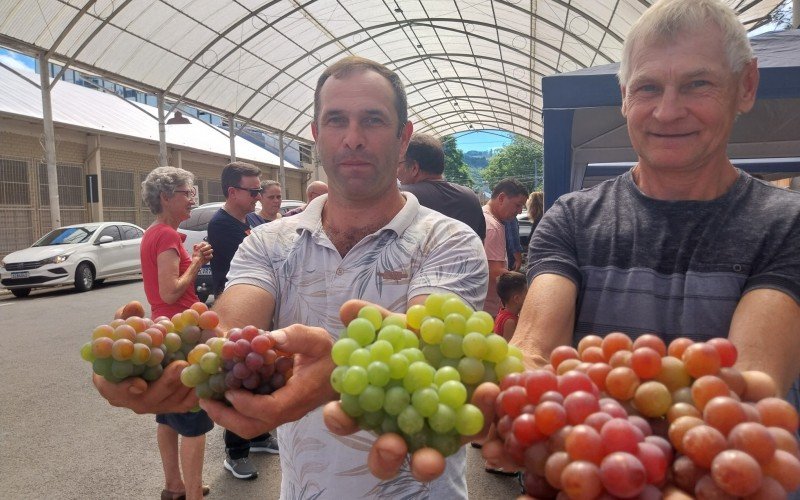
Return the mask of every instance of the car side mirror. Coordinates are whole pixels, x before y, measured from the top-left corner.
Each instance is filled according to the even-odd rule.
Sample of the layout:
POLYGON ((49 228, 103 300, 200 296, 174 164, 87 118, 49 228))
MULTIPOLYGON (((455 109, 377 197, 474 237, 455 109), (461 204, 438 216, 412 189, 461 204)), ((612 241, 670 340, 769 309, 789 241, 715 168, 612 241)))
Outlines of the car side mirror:
POLYGON ((108 235, 104 235, 99 238, 96 244, 99 245, 112 242, 115 241, 113 237, 108 235))

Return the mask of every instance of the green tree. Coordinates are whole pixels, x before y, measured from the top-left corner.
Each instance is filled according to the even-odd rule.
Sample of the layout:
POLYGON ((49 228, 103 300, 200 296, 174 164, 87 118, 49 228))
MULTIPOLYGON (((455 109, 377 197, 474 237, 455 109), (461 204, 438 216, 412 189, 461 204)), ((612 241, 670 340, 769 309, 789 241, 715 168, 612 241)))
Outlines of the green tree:
POLYGON ((455 138, 450 135, 442 137, 442 143, 444 151, 445 161, 444 177, 448 182, 463 185, 473 190, 475 183, 468 166, 463 160, 463 152, 457 148, 455 138))
POLYGON ((513 177, 520 181, 530 190, 541 190, 543 185, 543 149, 541 144, 519 135, 515 135, 512 142, 502 148, 490 158, 489 165, 482 171, 482 176, 489 190, 498 182, 504 178, 513 177))

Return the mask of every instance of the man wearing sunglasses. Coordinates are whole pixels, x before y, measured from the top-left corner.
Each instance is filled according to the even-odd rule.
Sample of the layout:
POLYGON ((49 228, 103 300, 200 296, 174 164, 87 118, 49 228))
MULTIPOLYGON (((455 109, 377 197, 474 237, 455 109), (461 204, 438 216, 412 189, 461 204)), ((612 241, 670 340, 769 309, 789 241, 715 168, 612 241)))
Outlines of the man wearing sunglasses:
MULTIPOLYGON (((261 170, 253 165, 245 162, 232 162, 224 168, 221 175, 222 190, 225 197, 225 203, 214 215, 208 225, 208 242, 219 246, 219 250, 211 261, 213 292, 216 300, 224 290, 231 261, 240 244, 250 231, 251 227, 246 220, 246 216, 254 210, 259 195, 263 191, 260 179, 261 170)), ((276 439, 268 433, 259 436, 251 440, 243 438, 225 429, 224 438, 226 449, 226 458, 223 465, 236 479, 255 479, 258 473, 254 466, 248 461, 249 451, 278 452, 276 439)))

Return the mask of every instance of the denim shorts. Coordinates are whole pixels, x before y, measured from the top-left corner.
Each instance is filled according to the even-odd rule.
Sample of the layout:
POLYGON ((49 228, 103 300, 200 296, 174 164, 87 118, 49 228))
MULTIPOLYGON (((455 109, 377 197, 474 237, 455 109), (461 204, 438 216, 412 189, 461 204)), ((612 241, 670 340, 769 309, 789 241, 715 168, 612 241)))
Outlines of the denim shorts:
POLYGON ((205 434, 214 428, 214 423, 203 409, 195 412, 176 413, 156 414, 156 423, 167 425, 177 432, 180 435, 186 437, 195 437, 205 434))

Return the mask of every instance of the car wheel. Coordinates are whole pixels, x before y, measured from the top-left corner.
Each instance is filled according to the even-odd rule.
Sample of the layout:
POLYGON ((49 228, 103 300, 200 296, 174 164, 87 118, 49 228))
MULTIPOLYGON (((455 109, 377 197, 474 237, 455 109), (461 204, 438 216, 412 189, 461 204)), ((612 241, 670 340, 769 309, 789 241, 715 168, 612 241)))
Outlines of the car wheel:
POLYGON ((18 288, 16 289, 11 289, 12 294, 16 297, 19 298, 27 297, 30 294, 31 290, 30 288, 18 288))
POLYGON ((92 289, 94 285, 94 273, 90 264, 86 262, 82 262, 76 269, 75 278, 75 286, 78 291, 82 292, 87 291, 92 289))

